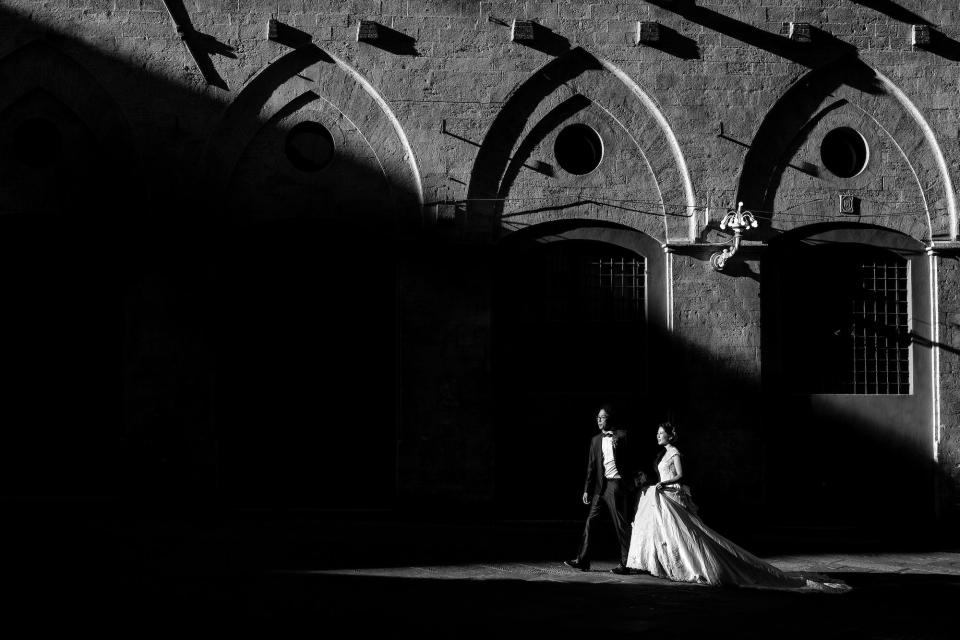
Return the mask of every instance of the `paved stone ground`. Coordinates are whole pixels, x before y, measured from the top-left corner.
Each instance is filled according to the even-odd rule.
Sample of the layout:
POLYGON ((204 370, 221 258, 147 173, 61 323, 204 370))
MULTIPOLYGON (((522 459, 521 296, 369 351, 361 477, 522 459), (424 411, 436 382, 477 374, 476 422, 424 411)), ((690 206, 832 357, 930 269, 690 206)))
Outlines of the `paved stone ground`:
MULTIPOLYGON (((677 583, 647 575, 618 575, 610 572, 615 562, 597 562, 589 572, 574 571, 560 563, 537 563, 512 562, 495 564, 471 564, 322 570, 310 573, 325 575, 358 576, 392 578, 450 580, 513 580, 559 582, 566 583, 648 585, 666 588, 682 586, 677 583)), ((843 573, 942 576, 960 577, 960 552, 944 552, 923 553, 815 554, 779 556, 764 558, 785 572, 812 572, 828 574, 843 580, 843 573)))
POLYGON ((728 588, 681 584, 646 576, 621 576, 608 572, 614 563, 595 563, 592 572, 576 572, 556 562, 516 562, 279 572, 277 583, 288 580, 306 590, 325 594, 320 607, 328 621, 348 626, 364 612, 365 625, 427 632, 511 636, 515 633, 600 633, 610 636, 645 634, 664 638, 697 637, 780 638, 956 638, 958 633, 955 611, 960 593, 960 552, 811 554, 767 557, 782 570, 824 572, 853 586, 852 592, 839 595, 728 588))
POLYGON ((778 539, 763 545, 759 538, 745 545, 784 570, 827 573, 848 583, 853 591, 840 595, 786 592, 680 584, 645 576, 619 576, 608 572, 614 561, 594 562, 594 570, 583 574, 560 563, 578 533, 579 523, 490 523, 332 522, 324 519, 258 518, 201 524, 157 519, 40 521, 4 541, 6 577, 16 585, 14 597, 5 601, 5 613, 25 618, 34 630, 117 632, 131 638, 158 632, 175 637, 189 632, 225 635, 266 626, 269 637, 310 634, 325 637, 424 637, 562 637, 588 634, 608 637, 865 638, 956 638, 960 586, 960 544, 915 545, 915 549, 884 550, 885 542, 848 544, 840 551, 820 548, 787 554, 770 549, 793 547, 778 539))

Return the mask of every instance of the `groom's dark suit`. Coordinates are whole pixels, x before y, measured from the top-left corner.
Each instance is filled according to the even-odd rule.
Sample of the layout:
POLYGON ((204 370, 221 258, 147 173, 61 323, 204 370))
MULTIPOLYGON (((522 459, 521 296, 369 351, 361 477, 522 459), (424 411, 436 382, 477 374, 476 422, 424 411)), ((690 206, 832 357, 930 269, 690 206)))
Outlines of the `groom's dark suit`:
POLYGON ((632 498, 637 484, 637 467, 626 432, 618 429, 610 435, 598 434, 592 438, 589 451, 587 471, 583 493, 589 497, 590 505, 577 562, 581 566, 590 567, 590 546, 594 526, 602 510, 601 503, 605 504, 613 522, 620 547, 622 565, 626 565, 631 533, 634 502, 632 498), (620 479, 606 479, 603 455, 603 439, 611 438, 613 445, 613 456, 620 479))

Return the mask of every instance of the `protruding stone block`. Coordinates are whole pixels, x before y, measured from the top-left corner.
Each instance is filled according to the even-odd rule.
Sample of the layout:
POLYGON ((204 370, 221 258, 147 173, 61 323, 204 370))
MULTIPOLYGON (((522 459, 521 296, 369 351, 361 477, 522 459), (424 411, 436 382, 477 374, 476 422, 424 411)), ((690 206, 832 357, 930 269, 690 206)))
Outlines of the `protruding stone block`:
POLYGON ((859 201, 856 196, 848 194, 841 194, 839 197, 839 213, 842 215, 858 215, 859 201))
POLYGON ((921 24, 916 25, 912 25, 911 32, 911 44, 915 47, 925 47, 930 45, 931 41, 931 29, 929 25, 921 24))
POLYGON ((809 43, 812 39, 812 31, 810 23, 798 22, 788 22, 787 34, 790 40, 803 43, 809 43))
POLYGON ((647 21, 641 21, 637 23, 636 39, 635 44, 656 44, 661 42, 661 31, 659 23, 647 21))
POLYGON ((279 43, 292 48, 299 48, 308 45, 312 42, 312 36, 309 34, 284 23, 274 18, 268 20, 267 29, 267 37, 270 41, 279 43))
POLYGON ((524 21, 514 20, 511 30, 511 42, 530 44, 535 40, 536 30, 536 24, 532 21, 524 21))
POLYGON ((372 42, 380 40, 382 36, 380 26, 379 24, 373 21, 363 20, 358 21, 357 42, 372 42))

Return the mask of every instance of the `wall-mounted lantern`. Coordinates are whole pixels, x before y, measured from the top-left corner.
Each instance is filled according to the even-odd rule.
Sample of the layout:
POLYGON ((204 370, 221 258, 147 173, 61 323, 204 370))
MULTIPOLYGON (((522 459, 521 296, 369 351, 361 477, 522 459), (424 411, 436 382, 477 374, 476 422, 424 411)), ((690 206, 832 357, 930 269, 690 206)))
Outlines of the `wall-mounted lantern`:
POLYGON ((710 261, 714 270, 723 271, 727 261, 737 253, 740 247, 742 233, 748 229, 757 227, 758 223, 754 215, 749 211, 742 210, 743 202, 738 202, 737 211, 730 211, 721 219, 720 228, 722 230, 728 227, 734 232, 733 244, 722 251, 712 254, 710 261))

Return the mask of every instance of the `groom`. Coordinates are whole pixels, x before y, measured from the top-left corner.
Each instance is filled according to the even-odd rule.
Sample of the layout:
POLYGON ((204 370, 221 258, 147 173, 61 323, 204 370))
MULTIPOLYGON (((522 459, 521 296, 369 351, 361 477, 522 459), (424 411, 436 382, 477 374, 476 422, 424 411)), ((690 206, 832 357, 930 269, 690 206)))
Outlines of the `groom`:
POLYGON ((601 503, 605 505, 611 517, 620 547, 620 564, 611 571, 617 574, 629 574, 626 564, 631 534, 633 495, 638 481, 642 482, 642 473, 637 470, 631 455, 625 431, 612 429, 613 410, 606 404, 597 414, 598 433, 591 440, 587 471, 582 502, 590 505, 579 553, 576 558, 565 562, 567 566, 584 571, 589 571, 591 562, 590 547, 595 525, 602 511, 601 503))

